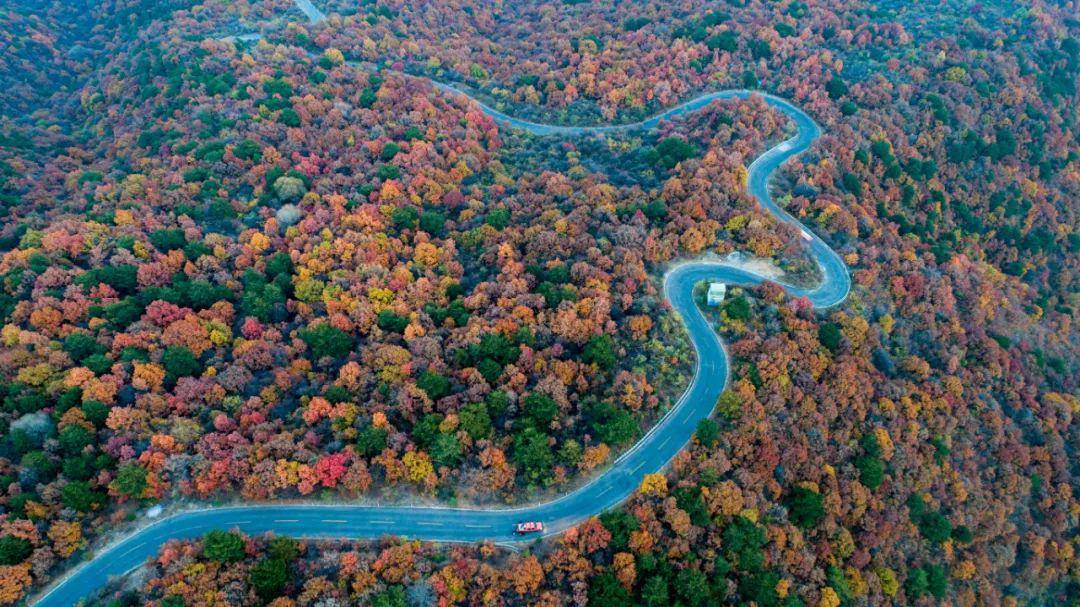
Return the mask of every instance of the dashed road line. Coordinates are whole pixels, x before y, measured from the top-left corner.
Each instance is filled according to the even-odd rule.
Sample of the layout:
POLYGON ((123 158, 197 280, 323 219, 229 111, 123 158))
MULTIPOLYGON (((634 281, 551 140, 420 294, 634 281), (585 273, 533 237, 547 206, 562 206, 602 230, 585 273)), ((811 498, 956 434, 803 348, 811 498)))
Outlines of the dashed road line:
POLYGON ((134 546, 126 551, 120 555, 118 556, 123 557, 135 551, 142 547, 147 543, 143 542, 134 546))

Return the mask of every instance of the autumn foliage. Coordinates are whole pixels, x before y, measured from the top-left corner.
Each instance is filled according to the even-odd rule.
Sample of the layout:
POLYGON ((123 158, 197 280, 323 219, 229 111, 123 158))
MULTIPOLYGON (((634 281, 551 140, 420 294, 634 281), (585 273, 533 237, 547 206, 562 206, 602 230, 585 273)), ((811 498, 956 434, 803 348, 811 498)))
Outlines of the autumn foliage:
POLYGON ((817 272, 794 230, 763 213, 745 192, 746 164, 792 130, 761 98, 716 103, 656 129, 575 139, 537 138, 500 126, 473 104, 403 72, 455 81, 507 113, 562 123, 627 122, 717 88, 760 88, 786 96, 816 118, 825 133, 809 153, 787 165, 771 188, 778 202, 825 237, 852 267, 855 289, 844 306, 819 314, 773 285, 734 290, 711 318, 731 347, 733 375, 715 415, 665 473, 649 475, 631 501, 524 555, 506 555, 490 546, 441 548, 389 539, 372 544, 275 545, 267 538, 230 539, 235 558, 211 559, 201 541, 165 545, 133 603, 307 605, 365 601, 380 604, 660 605, 917 603, 1016 604, 1069 595, 1075 577, 1077 354, 1074 286, 1077 269, 1077 32, 1064 7, 1038 1, 1021 11, 951 1, 876 8, 863 3, 745 2, 357 2, 314 0, 332 17, 322 26, 299 23, 291 2, 142 3, 131 0, 86 15, 59 1, 42 14, 14 7, 0 16, 6 51, 0 58, 0 583, 0 604, 15 603, 142 505, 177 500, 379 497, 494 505, 553 496, 611 462, 676 401, 694 366, 686 341, 658 286, 664 268, 678 258, 743 252, 739 261, 811 285, 817 272), (259 43, 221 40, 239 27, 262 30, 259 43))

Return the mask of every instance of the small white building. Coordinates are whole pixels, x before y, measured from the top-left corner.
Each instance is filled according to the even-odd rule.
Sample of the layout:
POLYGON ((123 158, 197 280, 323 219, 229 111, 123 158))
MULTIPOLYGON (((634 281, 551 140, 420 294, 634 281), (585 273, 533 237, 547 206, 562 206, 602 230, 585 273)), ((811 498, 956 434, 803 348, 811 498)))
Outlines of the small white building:
POLYGON ((715 307, 720 305, 724 301, 726 294, 726 284, 715 282, 710 284, 707 292, 706 301, 707 305, 715 307))

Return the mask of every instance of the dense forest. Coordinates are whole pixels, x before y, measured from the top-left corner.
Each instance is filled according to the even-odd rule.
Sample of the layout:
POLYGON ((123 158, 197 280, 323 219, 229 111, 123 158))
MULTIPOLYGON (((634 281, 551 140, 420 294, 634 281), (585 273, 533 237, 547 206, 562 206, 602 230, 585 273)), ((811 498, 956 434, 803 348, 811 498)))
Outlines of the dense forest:
POLYGON ((152 505, 307 498, 503 505, 552 497, 595 475, 644 434, 689 383, 694 357, 678 320, 663 300, 659 278, 673 260, 735 253, 790 280, 811 284, 817 279, 794 230, 771 219, 745 192, 746 164, 792 129, 761 97, 723 102, 654 130, 578 139, 540 138, 499 126, 464 98, 444 94, 411 73, 459 83, 507 114, 568 125, 634 121, 705 91, 741 87, 770 91, 798 103, 821 124, 824 136, 773 184, 787 211, 816 227, 852 268, 855 288, 845 305, 820 314, 772 284, 733 292, 711 317, 730 346, 735 373, 715 412, 664 474, 651 475, 627 504, 517 553, 494 545, 440 546, 389 538, 369 543, 316 542, 215 531, 198 540, 169 542, 145 569, 109 589, 100 605, 669 605, 1044 604, 1077 597, 1078 342, 1076 331, 1080 174, 1077 115, 1080 45, 1075 3, 691 1, 316 1, 330 19, 310 26, 289 0, 235 2, 16 3, 1 11, 0 102, 0 605, 22 602, 152 505), (227 38, 251 30, 264 34, 258 42, 227 38))

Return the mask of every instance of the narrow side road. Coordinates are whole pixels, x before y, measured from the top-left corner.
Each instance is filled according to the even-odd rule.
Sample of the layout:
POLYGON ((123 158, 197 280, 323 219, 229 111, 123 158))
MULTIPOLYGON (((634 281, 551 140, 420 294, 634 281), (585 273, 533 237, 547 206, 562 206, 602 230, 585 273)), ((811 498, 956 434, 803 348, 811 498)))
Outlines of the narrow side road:
MULTIPOLYGON (((640 484, 644 475, 661 470, 691 439, 698 422, 710 416, 729 379, 730 361, 723 344, 692 299, 693 285, 706 279, 748 286, 763 283, 763 276, 715 262, 692 261, 672 266, 664 276, 664 294, 685 325, 697 355, 694 378, 676 404, 639 442, 623 454, 608 470, 575 490, 547 503, 519 508, 472 509, 468 508, 305 504, 240 506, 186 511, 163 518, 119 540, 57 582, 33 603, 39 607, 69 607, 103 586, 111 576, 122 575, 146 561, 168 540, 195 538, 214 528, 236 528, 251 535, 269 532, 303 538, 366 539, 389 535, 432 541, 461 542, 491 541, 509 543, 522 539, 512 533, 515 522, 535 519, 545 523, 545 535, 557 534, 626 500, 640 484)), ((776 96, 743 90, 729 90, 705 94, 638 123, 589 127, 549 125, 520 120, 503 114, 474 99, 479 108, 501 124, 540 135, 576 136, 615 130, 648 129, 668 119, 699 110, 715 100, 761 95, 767 103, 790 117, 798 133, 760 155, 748 168, 748 191, 770 213, 800 230, 808 237, 807 248, 820 267, 823 279, 814 289, 782 285, 791 296, 806 297, 816 309, 842 304, 850 291, 850 278, 843 260, 826 243, 775 204, 768 193, 768 179, 785 161, 807 150, 820 134, 820 129, 805 112, 776 96)), ((293 0, 314 25, 326 17, 308 0, 293 0)), ((450 85, 432 82, 433 86, 450 94, 468 95, 450 85)))

